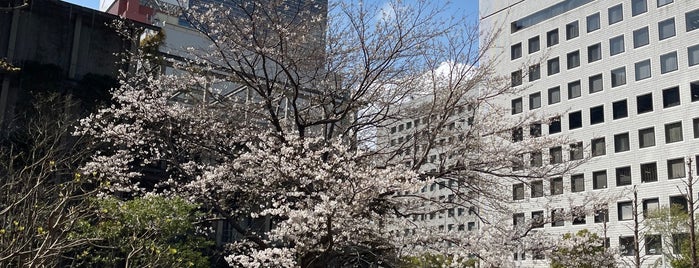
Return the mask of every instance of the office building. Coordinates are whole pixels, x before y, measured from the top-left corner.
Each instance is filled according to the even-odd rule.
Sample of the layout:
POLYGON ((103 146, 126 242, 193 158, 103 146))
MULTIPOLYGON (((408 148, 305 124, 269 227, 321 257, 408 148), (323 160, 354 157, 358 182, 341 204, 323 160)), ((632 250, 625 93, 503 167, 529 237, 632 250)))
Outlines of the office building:
MULTIPOLYGON (((647 0, 598 1, 592 0, 544 0, 540 1, 510 0, 496 1, 480 0, 481 29, 488 31, 501 30, 489 54, 489 60, 497 60, 496 73, 511 77, 511 86, 522 90, 501 100, 509 107, 513 118, 535 113, 557 114, 558 118, 544 122, 541 134, 567 136, 572 140, 569 146, 551 148, 544 153, 544 163, 590 158, 584 164, 565 176, 524 183, 513 183, 512 199, 519 212, 513 215, 513 224, 555 214, 555 206, 567 207, 569 199, 582 204, 585 197, 620 196, 595 214, 548 221, 540 230, 555 235, 587 229, 607 236, 612 248, 618 248, 622 256, 630 262, 633 255, 633 189, 637 189, 639 222, 643 223, 644 212, 674 204, 687 208, 687 203, 682 191, 688 170, 687 160, 692 160, 693 175, 697 173, 699 147, 699 1, 647 0), (547 200, 547 207, 540 206, 542 200, 547 200)), ((639 238, 644 268, 656 264, 669 266, 661 252, 676 253, 680 234, 663 236, 644 228, 639 238)), ((548 267, 545 260, 532 260, 532 253, 512 255, 512 262, 523 267, 548 267)), ((524 139, 536 139, 525 134, 524 139)))

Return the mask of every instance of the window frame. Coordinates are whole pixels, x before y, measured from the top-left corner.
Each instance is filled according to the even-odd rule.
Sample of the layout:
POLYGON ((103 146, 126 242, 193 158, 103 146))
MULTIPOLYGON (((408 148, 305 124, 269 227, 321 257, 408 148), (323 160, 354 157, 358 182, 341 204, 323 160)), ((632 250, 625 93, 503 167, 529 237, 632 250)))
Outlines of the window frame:
POLYGON ((587 58, 587 62, 590 63, 598 61, 602 59, 602 52, 601 43, 597 43, 587 47, 588 56, 587 58))
POLYGON ((619 167, 615 168, 615 177, 616 185, 617 187, 621 186, 625 186, 632 185, 633 181, 631 170, 631 166, 626 166, 622 167, 619 167))
POLYGON ((528 54, 532 54, 536 52, 540 51, 540 38, 538 35, 534 37, 528 39, 528 54))
POLYGON ((566 30, 566 40, 571 40, 578 37, 579 35, 579 23, 577 20, 566 24, 565 28, 566 30))
POLYGON ((619 4, 608 8, 608 25, 612 25, 617 23, 623 21, 623 4, 619 4))
POLYGON ((657 182, 658 180, 658 175, 657 162, 649 162, 645 163, 641 163, 640 165, 641 182, 644 183, 657 182))
POLYGON ((678 56, 676 51, 660 55, 660 64, 661 74, 669 73, 678 70, 678 56))
POLYGON ((679 142, 683 141, 683 130, 682 121, 675 121, 677 122, 673 122, 665 124, 665 143, 667 144, 679 142), (673 131, 679 131, 679 134, 675 133, 676 134, 670 133, 673 131), (673 136, 677 136, 678 135, 680 136, 673 138, 673 136))
POLYGON ((614 149, 615 153, 618 153, 630 151, 630 139, 628 131, 623 133, 615 134, 614 137, 614 149))
POLYGON ((601 29, 600 14, 599 12, 586 16, 586 29, 587 33, 588 33, 601 29))
POLYGON ((647 148, 649 147, 653 147, 656 145, 654 127, 650 127, 641 129, 638 130, 639 142, 639 149, 647 148))
POLYGON ((635 63, 634 65, 635 73, 635 81, 640 81, 646 79, 651 78, 652 74, 651 64, 651 60, 650 59, 646 59, 635 63), (642 77, 641 74, 645 74, 642 77))
POLYGON ((624 35, 622 34, 623 35, 616 36, 609 39, 609 50, 610 56, 614 56, 625 52, 625 46, 624 35))
POLYGON ((621 119, 624 118, 628 117, 628 104, 627 99, 622 99, 624 100, 619 100, 612 103, 612 108, 613 120, 621 119), (623 113, 621 113, 621 105, 623 102, 623 113))
POLYGON ((676 36, 676 30, 675 21, 674 17, 658 22, 658 37, 660 41, 676 36))
POLYGON ((633 41, 634 49, 646 46, 650 44, 649 28, 650 27, 646 26, 633 31, 633 41))
POLYGON ((610 81, 611 79, 611 86, 612 88, 621 86, 626 85, 627 81, 626 80, 626 70, 625 66, 619 68, 613 69, 610 72, 611 76, 610 81))

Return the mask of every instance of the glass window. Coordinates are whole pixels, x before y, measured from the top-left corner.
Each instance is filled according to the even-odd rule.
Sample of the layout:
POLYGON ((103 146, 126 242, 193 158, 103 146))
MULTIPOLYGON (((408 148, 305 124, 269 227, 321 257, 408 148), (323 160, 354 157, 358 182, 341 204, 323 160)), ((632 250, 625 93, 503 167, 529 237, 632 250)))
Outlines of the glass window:
POLYGON ((551 214, 551 226, 553 227, 557 227, 564 226, 564 213, 563 209, 559 209, 552 209, 551 214))
POLYGON ((551 195, 559 195, 563 193, 563 182, 562 178, 558 177, 559 178, 552 178, 550 181, 550 190, 551 195))
POLYGON ((598 13, 597 13, 587 16, 586 20, 587 24, 587 33, 600 29, 600 14, 598 13))
POLYGON ((544 224, 544 215, 543 211, 534 211, 531 213, 532 223, 532 228, 542 228, 544 224))
POLYGON ((699 101, 699 81, 693 81, 695 82, 690 82, 690 90, 691 100, 692 102, 699 101))
POLYGON ((517 98, 517 99, 512 100, 512 114, 517 114, 522 112, 522 100, 521 98, 517 98))
POLYGON ((652 77, 651 76, 651 72, 650 59, 648 59, 643 61, 635 63, 635 80, 637 81, 652 77))
POLYGON ((582 126, 582 115, 581 111, 575 111, 577 112, 573 112, 569 113, 569 129, 574 129, 581 128, 582 126))
POLYGON ((571 208, 572 223, 575 225, 581 224, 585 224, 586 222, 586 214, 584 208, 585 207, 579 206, 571 208))
POLYGON ((643 27, 643 28, 633 31, 633 36, 634 48, 638 48, 649 44, 649 32, 648 27, 643 27))
POLYGON ((676 158, 678 159, 673 159, 667 160, 668 179, 672 179, 683 178, 686 176, 685 169, 684 159, 682 158, 676 158))
POLYGON ((599 171, 593 172, 593 189, 606 189, 607 187, 607 175, 605 170, 601 170, 603 171, 599 171))
POLYGON ((680 105, 680 98, 679 87, 675 87, 671 88, 665 89, 662 91, 663 95, 663 107, 666 108, 672 107, 680 105))
POLYGON ((512 60, 520 58, 522 55, 522 47, 521 43, 518 43, 511 46, 511 58, 512 60))
POLYGON ((670 124, 665 124, 665 137, 666 143, 670 143, 682 141, 683 139, 682 127, 682 123, 680 120, 679 122, 669 123, 670 124))
POLYGON ((549 134, 561 133, 561 122, 560 117, 555 117, 553 118, 552 118, 549 124, 549 134))
POLYGON ((541 123, 531 123, 529 127, 530 133, 530 137, 540 137, 542 133, 541 128, 541 123))
POLYGON ((675 36, 675 23, 674 18, 670 18, 670 19, 665 20, 658 23, 659 39, 660 40, 662 40, 675 36))
POLYGON ((537 80, 540 79, 540 65, 538 64, 536 64, 529 67, 529 75, 528 73, 529 78, 529 82, 532 82, 537 80))
POLYGON ((619 202, 618 205, 618 220, 621 221, 629 220, 633 219, 632 201, 628 201, 626 202, 619 202))
POLYGON ((602 91, 603 89, 603 78, 601 73, 596 75, 589 77, 589 93, 593 93, 602 91))
POLYGON ((627 167, 622 167, 616 168, 616 185, 619 186, 623 186, 630 185, 632 184, 631 171, 631 167, 629 166, 625 166, 627 167))
POLYGON ((621 4, 608 8, 608 19, 609 25, 619 22, 623 20, 623 9, 622 4, 621 4))
POLYGON ((601 156, 606 154, 605 138, 603 136, 602 138, 592 139, 591 142, 591 147, 592 155, 593 157, 597 156, 601 156))
POLYGON ((536 109, 541 107, 541 94, 538 92, 534 93, 529 95, 529 109, 531 110, 536 109))
POLYGON ((559 29, 555 29, 548 32, 547 33, 547 47, 550 47, 555 45, 559 43, 558 30, 559 29))
POLYGON ((646 183, 647 182, 655 182, 658 180, 657 173, 657 166, 655 162, 651 162, 653 163, 645 163, 640 165, 641 174, 641 178, 642 182, 646 183))
POLYGON ((617 101, 612 104, 613 108, 613 119, 617 119, 624 118, 628 116, 627 103, 626 99, 618 101, 617 101))
POLYGON ((574 192, 581 192, 585 190, 584 178, 584 174, 576 174, 571 176, 571 191, 574 192))
POLYGON ((517 127, 519 128, 514 128, 512 131, 512 138, 513 142, 518 142, 523 140, 523 131, 522 127, 517 127))
POLYGON ((648 93, 648 94, 637 96, 637 114, 640 114, 653 111, 653 104, 652 93, 648 93))
POLYGON ((533 198, 542 197, 543 195, 543 181, 539 180, 531 182, 531 197, 533 198))
POLYGON ((618 134, 614 135, 615 152, 617 153, 622 152, 628 151, 630 150, 629 137, 628 133, 620 133, 622 134, 618 134))
POLYGON ((603 105, 602 105, 590 108, 590 124, 592 125, 602 123, 604 122, 604 109, 603 105))
POLYGON ((520 200, 524 199, 524 185, 523 183, 513 184, 513 200, 520 200))
POLYGON ((524 224, 525 220, 525 218, 524 213, 516 213, 514 214, 513 215, 513 225, 516 226, 521 226, 524 224))
POLYGON ((641 148, 645 148, 655 146, 655 142, 654 127, 649 128, 640 129, 639 132, 639 147, 641 148))
POLYGON ((596 61, 601 60, 602 56, 601 53, 601 43, 598 43, 587 47, 589 48, 588 49, 588 63, 596 61))
MULTIPOLYGON (((634 237, 632 236, 626 236, 624 237, 619 237, 619 241, 620 253, 623 256, 635 256, 634 237)), ((627 209, 630 211, 630 207, 627 209)), ((629 205, 630 206, 630 201, 629 203, 628 201, 629 205)))
POLYGON ((540 43, 539 36, 535 36, 537 37, 530 38, 528 41, 528 53, 530 54, 536 52, 540 50, 540 43))
POLYGON ((622 35, 611 38, 609 41, 610 45, 610 56, 616 55, 621 53, 625 51, 624 41, 624 37, 625 36, 622 35))
POLYGON ((573 143, 569 145, 570 149, 569 154, 570 152, 570 160, 579 160, 583 159, 583 146, 582 142, 576 142, 578 143, 573 143))
POLYGON ((573 99, 581 96, 581 84, 579 80, 577 81, 576 81, 568 83, 568 99, 573 99))
POLYGON ((625 85, 626 83, 626 74, 625 67, 620 67, 622 68, 618 68, 611 71, 611 81, 612 87, 616 87, 618 86, 625 85))
POLYGON ((579 66, 580 64, 580 56, 579 51, 575 51, 567 54, 567 69, 571 69, 579 66))
POLYGON ((579 36, 579 28, 578 21, 574 21, 566 25, 566 40, 570 40, 579 36))
POLYGON ((554 104, 560 102, 560 87, 555 87, 553 88, 549 88, 548 91, 548 104, 554 104))
POLYGON ((518 86, 522 84, 522 72, 521 70, 517 70, 517 71, 511 73, 511 86, 513 87, 518 86))
POLYGON ((690 12, 685 13, 686 31, 688 32, 692 31, 698 28, 699 28, 699 8, 695 10, 690 12))
POLYGON ((688 64, 689 66, 693 66, 699 64, 699 45, 693 45, 695 46, 688 47, 688 64))
POLYGON ((595 210, 594 221, 595 223, 599 223, 608 222, 609 218, 608 211, 607 207, 602 209, 597 209, 595 210))
POLYGON ((542 156, 541 152, 534 152, 530 154, 530 166, 533 167, 541 167, 542 165, 542 156))
MULTIPOLYGON (((646 255, 658 255, 662 254, 662 244, 661 237, 660 235, 656 235, 644 234, 645 242, 646 255)), ((659 6, 661 0, 659 0, 659 6)))
POLYGON ((676 52, 672 52, 670 53, 664 54, 660 56, 661 72, 662 74, 674 71, 678 69, 678 65, 677 54, 676 52))
POLYGON ((672 1, 674 0, 657 0, 657 7, 661 7, 674 2, 672 1))
POLYGON ((699 138, 699 118, 694 118, 693 121, 693 127, 694 139, 699 138))
POLYGON ((551 164, 556 164, 563 163, 562 153, 562 149, 559 145, 558 147, 554 147, 549 149, 550 161, 551 164))
POLYGON ((556 58, 550 59, 547 62, 547 73, 549 76, 560 72, 560 64, 559 59, 557 56, 556 58))
POLYGON ((684 212, 688 211, 688 207, 687 200, 685 196, 673 196, 671 197, 670 198, 670 206, 672 207, 676 207, 683 210, 684 212))
POLYGON ((647 12, 647 0, 632 0, 632 16, 634 16, 647 12))

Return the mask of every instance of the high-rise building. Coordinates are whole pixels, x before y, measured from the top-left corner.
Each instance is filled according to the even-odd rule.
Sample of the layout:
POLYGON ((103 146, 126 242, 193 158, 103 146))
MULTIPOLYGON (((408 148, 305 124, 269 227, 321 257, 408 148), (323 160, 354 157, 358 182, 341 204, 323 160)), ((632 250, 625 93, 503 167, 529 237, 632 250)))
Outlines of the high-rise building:
MULTIPOLYGON (((584 0, 543 0, 539 1, 509 0, 498 1, 480 0, 481 27, 485 31, 500 31, 488 55, 490 60, 497 60, 496 74, 511 77, 512 87, 521 89, 518 94, 501 99, 509 107, 513 118, 535 113, 555 114, 560 117, 543 124, 542 134, 566 136, 573 140, 569 146, 552 148, 544 154, 544 162, 573 161, 582 158, 590 158, 570 174, 555 178, 548 178, 536 183, 513 183, 512 199, 520 211, 513 216, 513 223, 519 217, 526 221, 545 215, 555 214, 557 205, 584 203, 582 199, 618 196, 597 214, 549 221, 540 229, 555 235, 586 229, 606 235, 611 245, 630 261, 634 253, 633 241, 634 189, 637 189, 637 215, 644 226, 644 213, 657 208, 677 205, 687 209, 684 182, 690 167, 696 175, 699 149, 699 1, 625 0, 606 1, 584 0), (549 200, 546 207, 539 205, 543 199, 549 200)), ((681 233, 666 235, 642 226, 639 254, 644 258, 643 268, 654 264, 669 265, 661 253, 677 253, 681 233)), ((513 254, 513 261, 525 267, 548 267, 545 260, 532 260, 532 253, 524 255, 513 254)))

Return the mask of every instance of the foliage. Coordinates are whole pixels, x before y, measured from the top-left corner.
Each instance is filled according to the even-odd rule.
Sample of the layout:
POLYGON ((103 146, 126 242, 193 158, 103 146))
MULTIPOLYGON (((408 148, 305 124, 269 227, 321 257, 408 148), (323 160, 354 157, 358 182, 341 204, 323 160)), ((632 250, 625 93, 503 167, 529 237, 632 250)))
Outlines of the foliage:
POLYGON ((477 261, 478 260, 472 259, 459 263, 459 265, 456 265, 457 262, 454 262, 453 258, 446 256, 442 255, 428 254, 430 253, 419 256, 412 256, 403 258, 403 264, 399 267, 410 268, 431 268, 454 267, 476 267, 477 261))
POLYGON ((562 240, 551 253, 551 268, 562 268, 569 267, 584 268, 607 267, 616 267, 616 257, 605 245, 604 239, 586 229, 582 229, 575 234, 568 233, 564 234, 562 240))
POLYGON ((663 251, 664 256, 669 262, 672 267, 678 268, 691 267, 690 246, 689 236, 681 238, 677 237, 678 234, 687 234, 689 231, 689 215, 683 207, 678 205, 674 205, 667 207, 663 207, 659 209, 649 212, 647 216, 646 224, 652 232, 660 234, 664 239, 663 247, 667 249, 673 249, 663 251), (680 252, 675 252, 676 247, 679 246, 680 252), (674 245, 676 241, 679 245, 674 245))
POLYGON ((83 237, 93 241, 89 247, 80 252, 77 258, 88 264, 108 267, 209 267, 208 258, 202 254, 211 244, 202 233, 197 232, 195 224, 201 215, 196 212, 197 206, 179 198, 168 198, 157 196, 148 196, 126 201, 122 201, 112 197, 103 199, 99 198, 94 200, 94 208, 97 212, 96 219, 83 220, 78 223, 78 227, 73 235, 77 237, 83 237))

